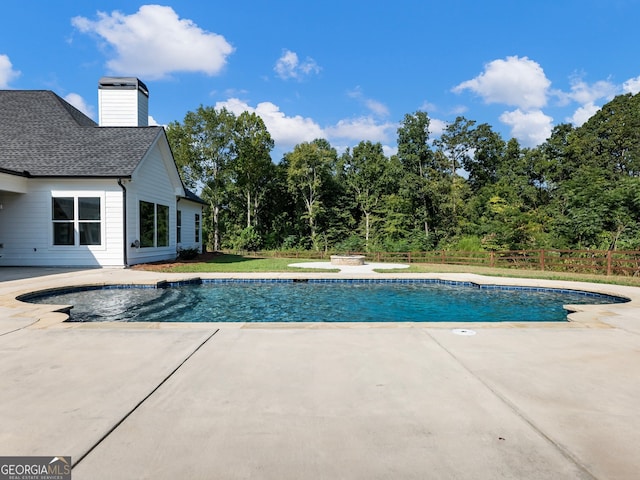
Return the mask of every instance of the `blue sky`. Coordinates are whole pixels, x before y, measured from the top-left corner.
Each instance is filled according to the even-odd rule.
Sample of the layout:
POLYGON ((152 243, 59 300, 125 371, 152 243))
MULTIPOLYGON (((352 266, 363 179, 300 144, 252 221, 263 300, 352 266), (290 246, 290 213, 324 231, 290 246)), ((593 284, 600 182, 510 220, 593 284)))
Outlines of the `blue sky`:
POLYGON ((274 161, 298 143, 324 137, 340 150, 364 140, 383 143, 388 154, 395 153, 398 124, 406 114, 424 109, 431 119, 431 134, 434 138, 458 115, 490 125, 507 139, 515 136, 523 146, 534 146, 545 140, 554 125, 566 122, 580 125, 616 94, 640 91, 640 50, 638 42, 639 0, 452 0, 435 2, 428 0, 363 1, 359 0, 287 1, 175 1, 160 4, 132 1, 27 0, 3 3, 0 19, 0 89, 50 89, 97 120, 97 84, 100 76, 137 76, 149 86, 151 121, 165 126, 201 105, 227 108, 238 114, 245 109, 261 115, 276 142, 274 161))

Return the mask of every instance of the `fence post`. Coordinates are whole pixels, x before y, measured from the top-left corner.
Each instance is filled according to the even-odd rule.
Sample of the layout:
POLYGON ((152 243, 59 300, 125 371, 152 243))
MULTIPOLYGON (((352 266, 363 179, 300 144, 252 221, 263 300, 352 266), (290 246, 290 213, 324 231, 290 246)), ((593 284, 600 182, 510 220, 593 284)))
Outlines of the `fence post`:
POLYGON ((411 252, 408 252, 408 263, 411 264, 411 252))
POLYGON ((543 272, 545 269, 545 253, 544 249, 541 249, 540 252, 540 268, 543 272))
POLYGON ((607 252, 607 270, 606 275, 609 276, 612 274, 612 252, 613 251, 609 250, 607 252))
POLYGON ((441 252, 441 264, 445 264, 446 257, 445 256, 445 252, 443 249, 441 252))
POLYGON ((490 266, 492 269, 495 265, 495 253, 496 252, 492 251, 490 253, 490 266))

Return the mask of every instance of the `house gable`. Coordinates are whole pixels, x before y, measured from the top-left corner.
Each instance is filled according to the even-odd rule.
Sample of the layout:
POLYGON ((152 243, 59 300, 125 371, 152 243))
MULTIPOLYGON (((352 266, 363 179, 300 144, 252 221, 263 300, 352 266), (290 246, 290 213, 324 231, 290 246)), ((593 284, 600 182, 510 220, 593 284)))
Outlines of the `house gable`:
POLYGON ((150 168, 155 171, 161 165, 155 165, 151 167, 148 164, 159 159, 162 163, 162 167, 166 173, 169 184, 168 185, 175 196, 178 197, 186 195, 185 189, 181 179, 165 134, 163 129, 158 135, 155 140, 136 167, 130 178, 140 181, 144 178, 150 168))
POLYGON ((0 91, 0 143, 4 146, 0 151, 0 265, 22 266, 121 266, 136 263, 174 258, 176 254, 176 202, 187 195, 182 183, 163 127, 101 127, 51 91, 0 91), (140 204, 154 206, 163 218, 158 223, 167 236, 152 246, 140 247, 140 204))

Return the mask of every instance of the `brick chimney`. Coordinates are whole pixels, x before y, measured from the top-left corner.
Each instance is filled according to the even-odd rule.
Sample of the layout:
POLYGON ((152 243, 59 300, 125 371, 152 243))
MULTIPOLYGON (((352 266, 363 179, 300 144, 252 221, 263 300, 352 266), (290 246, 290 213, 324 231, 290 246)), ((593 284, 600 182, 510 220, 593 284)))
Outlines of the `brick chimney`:
POLYGON ((145 83, 134 77, 102 77, 99 81, 98 95, 99 99, 99 126, 148 126, 148 101, 149 93, 145 83))

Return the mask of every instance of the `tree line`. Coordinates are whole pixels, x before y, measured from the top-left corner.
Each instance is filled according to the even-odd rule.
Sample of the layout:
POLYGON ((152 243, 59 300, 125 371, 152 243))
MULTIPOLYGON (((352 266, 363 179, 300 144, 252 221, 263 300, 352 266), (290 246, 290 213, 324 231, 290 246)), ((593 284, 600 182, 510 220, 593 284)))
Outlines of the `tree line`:
POLYGON ((480 124, 461 116, 447 126, 439 138, 430 138, 430 120, 426 112, 420 111, 405 115, 397 130, 397 154, 387 157, 381 144, 364 140, 340 154, 324 138, 300 143, 275 164, 270 156, 274 143, 261 117, 247 111, 237 116, 226 110, 202 106, 167 127, 167 135, 184 182, 207 202, 203 225, 209 249, 306 249, 344 251, 422 251, 436 249, 479 250, 562 249, 640 250, 640 95, 618 95, 578 129, 568 124, 557 125, 544 143, 534 148, 522 148, 516 139, 505 140, 487 123, 480 124))

